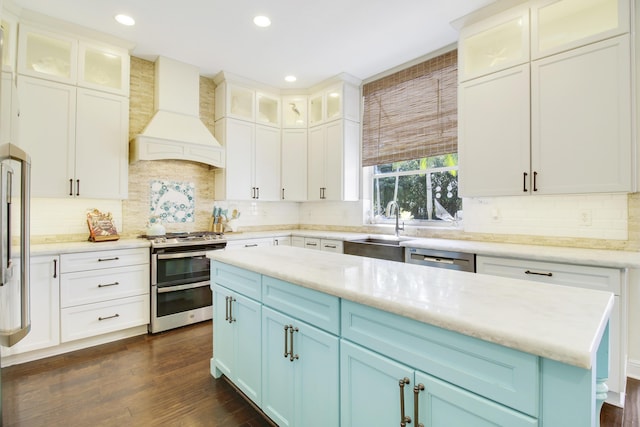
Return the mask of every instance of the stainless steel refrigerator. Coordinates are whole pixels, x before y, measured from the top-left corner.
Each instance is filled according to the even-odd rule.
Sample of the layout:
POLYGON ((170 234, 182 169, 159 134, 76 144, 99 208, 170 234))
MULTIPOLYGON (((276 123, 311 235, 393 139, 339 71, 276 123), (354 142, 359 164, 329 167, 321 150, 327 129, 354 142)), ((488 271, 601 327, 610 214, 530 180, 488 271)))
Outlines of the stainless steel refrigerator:
MULTIPOLYGON (((29 286, 30 234, 30 156, 14 144, 1 144, 0 149, 0 310, 0 345, 10 347, 17 343, 29 333, 31 327, 30 316, 29 286)), ((1 375, 0 378, 0 427, 2 424, 1 375)))

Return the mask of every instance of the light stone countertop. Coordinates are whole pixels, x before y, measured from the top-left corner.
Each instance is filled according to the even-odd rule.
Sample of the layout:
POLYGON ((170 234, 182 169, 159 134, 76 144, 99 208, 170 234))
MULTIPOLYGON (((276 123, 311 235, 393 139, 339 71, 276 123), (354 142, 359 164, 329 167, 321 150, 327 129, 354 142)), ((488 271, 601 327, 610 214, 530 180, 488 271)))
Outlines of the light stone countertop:
POLYGON ((286 246, 276 246, 230 251, 209 251, 207 257, 229 264, 430 324, 529 353, 587 369, 594 363, 597 347, 612 309, 614 299, 613 293, 448 270, 286 246))
MULTIPOLYGON (((640 252, 548 246, 516 244, 430 238, 424 238, 401 235, 401 246, 472 253, 479 255, 526 259, 534 261, 558 262, 572 264, 620 268, 640 268, 640 252)), ((224 234, 227 240, 247 239, 265 237, 277 237, 294 236, 344 240, 348 240, 369 237, 380 237, 391 238, 395 236, 379 234, 297 229, 299 230, 286 230, 232 233, 224 234)))
POLYGON ((113 250, 137 248, 150 248, 150 242, 145 239, 122 239, 115 241, 91 242, 92 241, 72 242, 61 242, 41 244, 30 244, 30 252, 31 256, 50 255, 81 252, 113 250))

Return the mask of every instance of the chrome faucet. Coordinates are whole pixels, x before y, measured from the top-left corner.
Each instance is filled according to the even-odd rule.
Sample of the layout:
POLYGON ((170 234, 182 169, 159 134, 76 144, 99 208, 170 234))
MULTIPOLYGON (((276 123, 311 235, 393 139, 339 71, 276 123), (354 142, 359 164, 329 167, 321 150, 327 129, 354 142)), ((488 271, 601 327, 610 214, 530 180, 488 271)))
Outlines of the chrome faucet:
POLYGON ((397 239, 399 236, 399 232, 404 229, 404 222, 403 222, 401 227, 400 228, 399 221, 399 206, 396 201, 393 200, 388 203, 386 208, 387 216, 387 217, 391 215, 393 211, 392 210, 394 206, 395 208, 395 235, 397 239))

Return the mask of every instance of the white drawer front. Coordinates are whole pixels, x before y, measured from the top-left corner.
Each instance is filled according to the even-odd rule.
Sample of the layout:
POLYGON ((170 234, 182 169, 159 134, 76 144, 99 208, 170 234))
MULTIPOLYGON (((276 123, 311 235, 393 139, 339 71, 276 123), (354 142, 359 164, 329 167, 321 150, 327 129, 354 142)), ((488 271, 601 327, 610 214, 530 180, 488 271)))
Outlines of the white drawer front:
POLYGON ((99 302, 137 295, 149 294, 150 286, 149 269, 148 265, 134 265, 134 266, 114 268, 107 270, 92 270, 61 274, 61 307, 64 308, 83 304, 99 302))
POLYGON ((68 254, 61 255, 61 265, 60 269, 61 273, 119 267, 131 265, 150 264, 150 252, 149 248, 135 248, 133 249, 126 249, 102 251, 96 251, 68 254))
POLYGON ((149 294, 104 302, 61 309, 61 342, 67 342, 143 325, 148 324, 150 317, 150 309, 149 294))
POLYGON ((339 240, 332 240, 322 239, 321 242, 321 250, 326 251, 339 253, 343 253, 343 241, 339 240))
POLYGON ((600 267, 533 261, 483 256, 478 255, 476 259, 476 272, 480 273, 549 283, 584 288, 608 291, 620 296, 621 288, 621 269, 600 267))

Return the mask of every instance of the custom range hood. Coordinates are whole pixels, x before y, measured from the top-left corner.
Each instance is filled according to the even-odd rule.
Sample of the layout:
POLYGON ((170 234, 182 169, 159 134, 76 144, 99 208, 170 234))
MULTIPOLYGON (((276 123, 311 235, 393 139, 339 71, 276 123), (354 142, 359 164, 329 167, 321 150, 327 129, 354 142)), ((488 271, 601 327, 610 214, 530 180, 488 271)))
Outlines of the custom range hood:
POLYGON ((130 161, 147 160, 185 160, 199 162, 218 167, 224 167, 224 150, 199 117, 199 68, 164 57, 158 57, 155 63, 155 111, 154 115, 141 134, 137 135, 130 143, 130 161))

